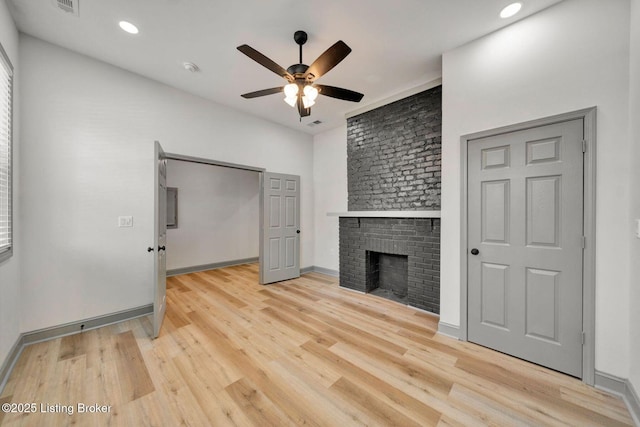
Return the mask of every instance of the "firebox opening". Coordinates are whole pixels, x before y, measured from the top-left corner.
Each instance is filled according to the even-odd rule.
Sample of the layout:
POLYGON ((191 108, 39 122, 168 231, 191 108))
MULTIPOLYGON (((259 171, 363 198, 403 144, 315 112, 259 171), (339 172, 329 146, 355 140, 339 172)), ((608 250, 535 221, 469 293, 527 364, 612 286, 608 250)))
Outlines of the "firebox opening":
POLYGON ((408 257, 405 255, 400 255, 376 252, 372 251, 367 251, 367 269, 366 292, 378 296, 405 304, 407 304, 408 286, 408 257))

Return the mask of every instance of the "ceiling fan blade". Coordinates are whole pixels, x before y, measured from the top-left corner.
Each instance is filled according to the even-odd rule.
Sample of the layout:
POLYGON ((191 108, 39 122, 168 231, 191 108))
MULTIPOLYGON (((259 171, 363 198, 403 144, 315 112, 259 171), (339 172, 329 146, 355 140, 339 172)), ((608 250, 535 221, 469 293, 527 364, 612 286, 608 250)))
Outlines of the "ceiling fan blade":
POLYGON ((264 96, 273 94, 283 92, 284 87, 274 87, 276 88, 271 88, 257 91, 244 94, 240 95, 244 98, 249 99, 264 96))
POLYGON ((305 76, 312 74, 315 80, 329 71, 339 63, 351 52, 351 48, 342 41, 340 40, 333 45, 316 59, 307 70, 305 76))
POLYGON ((256 50, 245 44, 237 47, 238 50, 243 53, 247 56, 260 64, 266 68, 290 81, 293 81, 293 76, 282 67, 261 53, 256 50))
POLYGON ((364 95, 360 93, 346 89, 332 86, 322 85, 316 84, 318 85, 313 85, 319 90, 319 94, 330 97, 353 102, 358 102, 362 99, 364 95))

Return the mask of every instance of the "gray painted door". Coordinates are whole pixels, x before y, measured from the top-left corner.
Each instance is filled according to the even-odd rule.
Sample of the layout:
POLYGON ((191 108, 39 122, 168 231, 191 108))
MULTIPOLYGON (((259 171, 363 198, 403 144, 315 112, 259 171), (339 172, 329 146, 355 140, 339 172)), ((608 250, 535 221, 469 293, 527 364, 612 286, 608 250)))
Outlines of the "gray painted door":
POLYGON ((260 262, 260 283, 264 284, 300 277, 299 245, 300 241, 300 176, 263 172, 261 182, 261 216, 262 220, 261 229, 260 262))
POLYGON ((583 218, 583 119, 559 123, 470 141, 468 147, 468 340, 577 377, 582 376, 582 306, 583 218))
POLYGON ((154 249, 155 253, 154 260, 154 291, 153 314, 153 338, 158 337, 163 320, 166 308, 166 253, 165 249, 166 241, 166 219, 167 209, 166 178, 167 162, 164 153, 160 145, 156 140, 154 158, 155 162, 154 209, 154 249))

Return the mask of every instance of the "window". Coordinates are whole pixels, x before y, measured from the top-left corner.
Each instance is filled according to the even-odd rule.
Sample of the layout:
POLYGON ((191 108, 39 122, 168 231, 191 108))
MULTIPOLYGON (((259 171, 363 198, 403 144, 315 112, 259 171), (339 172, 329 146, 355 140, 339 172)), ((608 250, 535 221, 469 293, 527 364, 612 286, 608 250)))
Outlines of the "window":
POLYGON ((12 100, 13 78, 13 68, 2 46, 0 44, 0 262, 10 258, 13 252, 12 225, 12 100))

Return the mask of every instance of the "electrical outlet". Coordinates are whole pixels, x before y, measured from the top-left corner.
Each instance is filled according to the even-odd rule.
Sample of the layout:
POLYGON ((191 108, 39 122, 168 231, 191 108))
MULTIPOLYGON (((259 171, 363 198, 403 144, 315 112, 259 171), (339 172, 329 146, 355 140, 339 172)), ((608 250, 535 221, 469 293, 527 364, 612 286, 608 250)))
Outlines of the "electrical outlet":
POLYGON ((133 217, 131 216, 119 216, 118 219, 118 226, 121 227, 133 227, 133 217))

